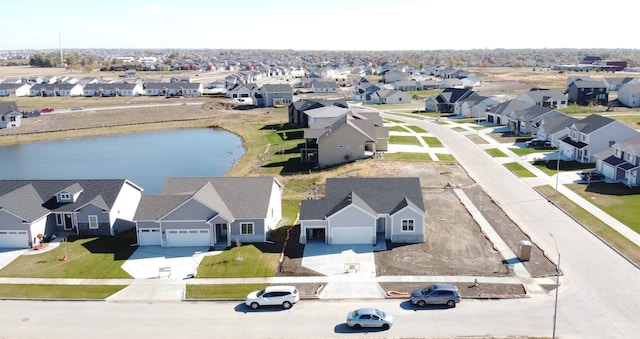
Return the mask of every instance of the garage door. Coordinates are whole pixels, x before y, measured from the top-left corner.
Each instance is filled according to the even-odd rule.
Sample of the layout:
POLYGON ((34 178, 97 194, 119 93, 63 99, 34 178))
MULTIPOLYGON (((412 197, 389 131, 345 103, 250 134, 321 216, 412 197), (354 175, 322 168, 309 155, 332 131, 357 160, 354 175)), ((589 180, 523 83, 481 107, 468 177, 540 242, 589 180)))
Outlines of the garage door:
POLYGON ((27 248, 29 245, 29 241, 27 231, 21 230, 2 230, 0 233, 0 248, 27 248))
POLYGON ((332 229, 332 244, 371 244, 373 236, 373 227, 341 227, 332 229))
POLYGON ((205 229, 189 229, 187 230, 167 230, 167 242, 169 247, 177 247, 200 246, 210 246, 209 230, 205 229))
POLYGON ((152 229, 146 228, 148 229, 140 228, 138 235, 138 241, 140 246, 154 246, 161 245, 161 234, 160 229, 152 229))

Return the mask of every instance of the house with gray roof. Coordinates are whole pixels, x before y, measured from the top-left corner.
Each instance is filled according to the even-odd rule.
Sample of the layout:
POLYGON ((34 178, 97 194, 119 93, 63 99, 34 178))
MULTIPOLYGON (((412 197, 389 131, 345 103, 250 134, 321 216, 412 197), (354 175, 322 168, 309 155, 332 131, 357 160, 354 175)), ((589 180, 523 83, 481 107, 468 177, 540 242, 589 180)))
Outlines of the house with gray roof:
POLYGON ((372 177, 370 178, 327 178, 324 198, 303 200, 300 207, 300 224, 301 229, 299 242, 305 244, 316 241, 330 245, 347 244, 376 244, 378 238, 386 239, 394 243, 418 243, 426 241, 425 228, 426 215, 419 177, 372 177))
POLYGON ((134 82, 130 83, 91 83, 84 86, 83 91, 83 96, 88 97, 106 97, 129 96, 138 96, 143 94, 143 84, 140 82, 134 82))
POLYGON ((466 98, 461 100, 456 101, 454 104, 454 114, 460 117, 465 118, 486 118, 488 110, 499 103, 498 101, 490 97, 479 95, 477 93, 473 93, 473 94, 466 98))
POLYGON ((18 108, 16 102, 0 102, 0 129, 7 128, 13 128, 20 127, 21 125, 22 114, 18 108))
POLYGON ((274 177, 173 177, 166 180, 161 193, 154 195, 144 195, 134 216, 139 246, 179 247, 194 246, 213 246, 228 247, 238 242, 245 243, 266 242, 271 231, 277 227, 282 217, 282 184, 274 177))
POLYGON ((603 174, 606 181, 619 182, 631 187, 640 185, 640 133, 637 135, 615 142, 610 148, 596 154, 596 170, 603 174))
POLYGON ((82 179, 78 180, 0 180, 0 248, 27 248, 37 245, 41 237, 64 236, 71 234, 82 236, 111 236, 117 233, 134 227, 133 218, 142 195, 142 188, 125 179, 105 179, 89 180, 82 179))
POLYGON ((608 104, 608 88, 604 81, 600 80, 596 81, 590 80, 578 80, 571 83, 568 88, 568 98, 569 102, 584 106, 593 104, 607 106, 608 104))
POLYGON ((166 83, 148 82, 144 84, 144 94, 148 96, 163 96, 167 97, 182 96, 198 96, 202 95, 203 89, 202 83, 190 83, 180 82, 166 83))
POLYGON ((574 160, 581 163, 596 163, 595 155, 600 152, 608 148, 614 143, 637 135, 638 131, 614 119, 596 114, 592 114, 565 128, 567 136, 558 140, 557 146, 562 157, 569 160, 574 160))
POLYGON ((498 104, 494 106, 487 111, 487 122, 492 124, 501 125, 507 125, 509 122, 509 116, 515 111, 519 110, 523 110, 532 106, 531 104, 526 103, 522 101, 514 100, 509 100, 498 104))
POLYGON ((226 97, 229 98, 253 98, 255 94, 258 90, 257 84, 253 83, 239 83, 234 85, 229 89, 227 90, 226 97))
POLYGON ((410 104, 412 99, 411 95, 402 91, 393 89, 381 89, 370 95, 370 99, 374 102, 380 104, 401 104, 406 103, 410 104))
POLYGON ((521 110, 515 110, 508 115, 508 124, 514 132, 515 131, 518 135, 533 135, 534 131, 534 128, 545 115, 555 110, 550 108, 534 105, 521 110))
POLYGON ((640 80, 633 80, 635 81, 628 82, 621 86, 618 91, 618 100, 623 104, 628 107, 632 108, 636 107, 640 107, 640 80))
POLYGON ((579 119, 570 116, 559 111, 553 110, 549 114, 545 114, 539 122, 534 127, 533 135, 535 135, 535 139, 551 142, 550 143, 557 148, 558 140, 565 137, 567 132, 566 129, 567 128, 579 120, 579 119))
MULTIPOLYGON (((349 106, 345 99, 340 99, 324 100, 322 99, 303 99, 290 103, 288 106, 288 117, 289 115, 288 123, 293 126, 302 127, 309 127, 310 124, 309 119, 309 112, 316 112, 317 109, 325 107, 336 107, 343 113, 347 111, 349 106)), ((320 113, 313 113, 316 118, 320 113)), ((318 122, 314 120, 312 123, 318 122)), ((326 118, 326 115, 322 116, 326 118)), ((333 116, 334 118, 337 114, 333 116)))
POLYGON ((293 90, 290 84, 264 84, 257 92, 255 96, 256 100, 256 106, 261 107, 282 107, 287 105, 293 102, 293 90))
POLYGON ((388 128, 383 125, 382 119, 379 113, 366 111, 356 112, 350 111, 323 123, 315 124, 304 130, 305 143, 301 149, 301 162, 315 162, 319 168, 334 166, 373 156, 377 152, 387 151, 388 147, 389 133, 388 128))
POLYGON ((533 105, 552 108, 554 109, 559 108, 563 108, 567 107, 568 100, 566 95, 562 92, 558 90, 544 89, 533 89, 517 96, 515 99, 533 105))
POLYGON ((30 92, 29 91, 32 85, 33 84, 27 83, 0 83, 0 97, 5 97, 14 96, 18 97, 23 96, 28 96, 30 92))

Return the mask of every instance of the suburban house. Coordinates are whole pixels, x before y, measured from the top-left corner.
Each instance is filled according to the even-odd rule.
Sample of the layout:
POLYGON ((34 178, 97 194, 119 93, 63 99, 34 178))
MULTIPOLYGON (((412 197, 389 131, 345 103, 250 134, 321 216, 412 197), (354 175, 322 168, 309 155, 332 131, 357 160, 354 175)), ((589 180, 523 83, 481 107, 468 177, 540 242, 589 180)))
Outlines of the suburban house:
POLYGON ((616 142, 608 149, 596 154, 596 168, 605 178, 608 181, 620 182, 630 187, 636 186, 640 185, 640 176, 638 172, 640 165, 640 132, 639 134, 616 142))
POLYGON ((329 167, 373 156, 377 152, 388 150, 389 129, 383 126, 382 118, 379 113, 366 111, 356 112, 349 111, 333 119, 320 124, 315 124, 304 130, 305 143, 301 150, 301 162, 315 162, 318 167, 329 167))
POLYGON ((411 103, 412 96, 402 91, 390 89, 381 89, 370 95, 371 101, 380 104, 394 104, 411 103))
POLYGON ((440 81, 436 79, 429 79, 425 80, 421 80, 417 81, 417 86, 419 90, 425 90, 441 88, 440 85, 440 81))
POLYGON ((595 155, 600 152, 608 148, 616 142, 637 135, 638 132, 619 121, 596 114, 592 114, 565 128, 567 136, 558 140, 558 148, 561 154, 565 159, 572 160, 582 163, 596 163, 595 155))
POLYGON ((83 96, 88 97, 105 97, 128 96, 138 96, 143 94, 143 87, 142 83, 138 82, 134 82, 132 83, 91 83, 84 86, 83 91, 83 96))
POLYGON ((202 95, 203 89, 202 83, 198 83, 176 82, 168 83, 148 82, 144 84, 144 91, 145 95, 150 96, 163 96, 167 97, 182 96, 198 96, 202 95))
POLYGON ((134 228, 133 218, 142 195, 142 188, 125 179, 109 179, 87 180, 0 180, 0 248, 27 248, 37 245, 40 240, 55 235, 75 234, 82 236, 111 236, 121 231, 134 228))
POLYGON ((551 108, 534 105, 521 110, 516 110, 509 114, 508 119, 508 123, 510 130, 514 131, 519 135, 526 135, 528 134, 533 135, 535 127, 546 114, 555 111, 551 108))
POLYGON ((494 106, 487 111, 487 122, 498 125, 507 125, 509 121, 509 117, 514 111, 526 109, 533 106, 524 102, 516 100, 509 100, 498 104, 494 106))
POLYGON ((300 86, 304 88, 311 88, 313 82, 318 81, 322 79, 322 75, 315 73, 310 73, 310 74, 300 79, 300 86))
POLYGON ((17 97, 22 96, 28 96, 30 93, 30 89, 32 85, 28 83, 0 83, 0 97, 17 96, 17 97))
POLYGON ((345 99, 326 100, 316 99, 304 99, 293 102, 287 106, 289 115, 288 123, 293 126, 302 127, 310 127, 309 118, 309 112, 313 112, 314 118, 317 118, 320 113, 316 113, 318 109, 325 107, 335 107, 339 109, 344 113, 348 110, 348 105, 345 99))
POLYGON ((32 86, 29 90, 29 96, 33 97, 36 96, 50 97, 53 96, 83 96, 83 86, 78 83, 74 84, 70 83, 40 83, 32 86))
POLYGON ((0 102, 0 129, 7 128, 11 128, 20 127, 21 125, 22 114, 18 108, 16 102, 0 102))
POLYGON ((632 81, 634 82, 629 82, 621 86, 618 91, 618 100, 623 104, 628 107, 634 108, 635 107, 640 107, 640 82, 632 81))
POLYGON ((354 100, 357 101, 370 101, 371 99, 371 95, 376 92, 382 89, 381 87, 376 85, 369 82, 361 82, 355 86, 354 100))
POLYGON ((453 113, 455 108, 455 104, 458 100, 462 100, 476 93, 473 91, 468 89, 460 88, 453 88, 449 87, 444 89, 438 96, 432 97, 427 98, 425 102, 425 107, 426 111, 430 112, 453 113))
POLYGON ((558 140, 565 137, 567 132, 566 128, 580 120, 558 111, 554 110, 546 114, 545 114, 534 128, 532 132, 536 139, 550 142, 553 145, 557 147, 558 140))
POLYGON ((243 83, 239 83, 234 85, 229 89, 227 90, 226 97, 229 98, 253 98, 258 90, 257 84, 253 83, 249 83, 245 84, 243 83))
POLYGON ((409 80, 410 76, 409 74, 401 71, 395 70, 389 70, 383 74, 383 83, 387 84, 394 83, 400 81, 409 80))
POLYGON ((327 178, 324 198, 316 199, 302 200, 300 208, 300 225, 301 229, 299 242, 303 244, 316 241, 332 245, 343 244, 376 244, 379 237, 395 243, 418 243, 426 241, 425 230, 426 215, 419 177, 374 177, 372 178, 327 178))
POLYGON ((255 105, 259 107, 283 107, 293 102, 293 90, 290 84, 264 84, 257 92, 255 96, 256 100, 255 105))
POLYGON ((624 85, 630 82, 638 82, 638 79, 629 77, 619 78, 614 78, 606 77, 602 79, 605 83, 607 86, 608 91, 619 91, 620 88, 624 85))
POLYGON ((404 91, 416 91, 418 88, 418 82, 413 80, 402 80, 404 81, 399 81, 394 83, 393 85, 395 90, 404 91))
POLYGON ((139 246, 181 247, 194 246, 215 246, 228 247, 238 242, 243 243, 266 242, 271 231, 276 228, 282 217, 282 184, 274 177, 173 177, 166 180, 160 195, 144 195, 134 216, 139 246))
POLYGON ((499 103, 498 101, 492 98, 484 96, 479 95, 475 93, 464 99, 458 101, 454 105, 454 114, 460 117, 467 118, 486 118, 488 110, 499 103))
POLYGON ((593 104, 607 106, 608 104, 608 96, 607 85, 601 80, 597 81, 589 80, 578 80, 571 83, 568 88, 568 100, 570 102, 585 106, 593 104))
POLYGON ((332 80, 328 81, 316 80, 311 83, 311 88, 313 93, 337 93, 338 91, 338 84, 337 82, 332 80))
POLYGON ((566 95, 562 92, 558 90, 540 89, 532 89, 529 91, 518 95, 515 99, 529 104, 534 105, 556 109, 557 108, 562 108, 567 107, 568 100, 566 95))

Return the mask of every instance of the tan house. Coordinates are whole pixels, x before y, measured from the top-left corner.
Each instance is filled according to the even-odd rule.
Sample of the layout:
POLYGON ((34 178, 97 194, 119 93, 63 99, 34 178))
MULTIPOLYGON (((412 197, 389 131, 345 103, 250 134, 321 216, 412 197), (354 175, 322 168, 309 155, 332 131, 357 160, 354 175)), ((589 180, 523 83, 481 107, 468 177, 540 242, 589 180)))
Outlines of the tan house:
POLYGON ((373 156, 377 152, 386 151, 388 147, 389 131, 383 125, 381 116, 376 112, 354 112, 350 111, 324 123, 314 125, 304 131, 305 144, 302 149, 301 162, 315 162, 321 168, 337 165, 373 156))

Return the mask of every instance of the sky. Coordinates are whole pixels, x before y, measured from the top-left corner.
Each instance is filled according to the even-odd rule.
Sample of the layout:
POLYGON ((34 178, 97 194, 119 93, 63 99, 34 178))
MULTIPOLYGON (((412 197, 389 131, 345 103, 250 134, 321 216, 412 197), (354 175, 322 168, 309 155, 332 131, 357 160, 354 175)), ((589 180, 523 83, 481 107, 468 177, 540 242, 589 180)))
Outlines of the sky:
POLYGON ((546 48, 619 48, 640 49, 640 40, 637 36, 640 8, 640 1, 630 0, 538 0, 532 1, 510 0, 292 0, 155 0, 111 0, 107 1, 85 0, 11 0, 2 3, 0 26, 0 50, 30 49, 34 50, 103 48, 116 49, 259 49, 387 51, 392 50, 443 50, 546 48))

